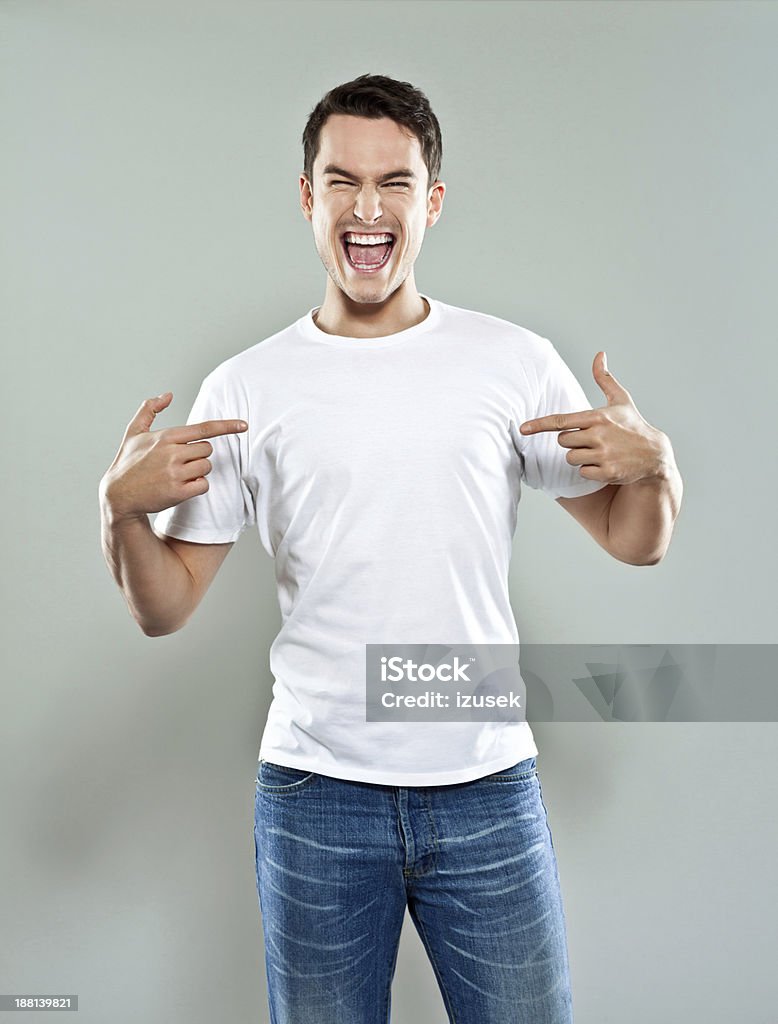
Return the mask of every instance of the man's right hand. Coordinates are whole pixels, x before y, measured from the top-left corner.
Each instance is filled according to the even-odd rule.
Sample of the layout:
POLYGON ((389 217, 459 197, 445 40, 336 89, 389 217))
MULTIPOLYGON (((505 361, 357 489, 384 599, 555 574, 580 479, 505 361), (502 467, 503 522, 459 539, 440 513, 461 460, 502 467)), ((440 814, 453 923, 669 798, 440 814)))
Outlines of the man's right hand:
POLYGON ((206 438, 244 431, 248 427, 241 420, 214 420, 151 431, 155 416, 171 403, 172 391, 144 401, 128 425, 116 456, 101 480, 100 490, 110 506, 112 513, 123 518, 142 517, 149 513, 156 513, 207 491, 209 486, 206 476, 213 469, 209 457, 213 452, 213 447, 206 438))

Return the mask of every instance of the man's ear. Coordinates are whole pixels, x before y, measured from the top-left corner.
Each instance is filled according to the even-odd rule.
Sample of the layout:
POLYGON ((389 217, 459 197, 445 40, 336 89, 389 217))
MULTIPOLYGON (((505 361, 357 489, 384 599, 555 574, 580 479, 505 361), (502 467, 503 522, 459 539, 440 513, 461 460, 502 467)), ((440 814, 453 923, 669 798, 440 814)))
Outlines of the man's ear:
POLYGON ((310 221, 311 217, 311 210, 313 199, 313 193, 312 184, 304 173, 299 177, 300 197, 300 205, 304 216, 310 221))

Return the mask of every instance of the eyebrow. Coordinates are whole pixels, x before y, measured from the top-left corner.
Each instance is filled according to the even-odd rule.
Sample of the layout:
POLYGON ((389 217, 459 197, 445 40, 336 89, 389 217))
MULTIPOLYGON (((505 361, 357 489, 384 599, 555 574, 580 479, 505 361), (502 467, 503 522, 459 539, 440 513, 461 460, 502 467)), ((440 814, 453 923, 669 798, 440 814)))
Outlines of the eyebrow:
MULTIPOLYGON (((383 182, 391 179, 403 177, 415 180, 417 176, 413 171, 407 168, 402 168, 395 171, 382 175, 376 180, 383 182)), ((359 180, 356 176, 345 170, 332 164, 328 164, 322 172, 322 176, 333 175, 339 175, 355 181, 359 180)))

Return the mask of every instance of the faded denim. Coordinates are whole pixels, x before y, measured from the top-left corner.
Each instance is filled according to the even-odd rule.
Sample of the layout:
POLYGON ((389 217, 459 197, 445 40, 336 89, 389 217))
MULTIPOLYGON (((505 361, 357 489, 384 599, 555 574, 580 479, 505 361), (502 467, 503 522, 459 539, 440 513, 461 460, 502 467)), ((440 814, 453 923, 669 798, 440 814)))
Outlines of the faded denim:
POLYGON ((265 961, 271 1024, 387 1024, 390 1020, 392 981, 406 906, 430 960, 451 1024, 573 1024, 566 930, 557 864, 534 756, 514 766, 467 783, 406 787, 348 781, 260 760, 257 771, 254 827, 257 889, 265 943, 265 961))

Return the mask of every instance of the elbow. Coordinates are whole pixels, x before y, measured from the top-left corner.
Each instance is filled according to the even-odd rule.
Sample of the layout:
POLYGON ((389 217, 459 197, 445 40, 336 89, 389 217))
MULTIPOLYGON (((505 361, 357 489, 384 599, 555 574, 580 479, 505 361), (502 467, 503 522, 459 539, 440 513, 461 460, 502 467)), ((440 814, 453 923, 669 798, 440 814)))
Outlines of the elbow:
POLYGON ((141 628, 144 635, 148 637, 159 637, 168 635, 175 631, 162 630, 150 628, 141 628))
POLYGON ((170 635, 178 631, 183 625, 183 623, 174 627, 149 624, 145 624, 139 621, 138 625, 145 636, 150 637, 158 637, 170 635))
POLYGON ((664 554, 658 556, 650 559, 642 560, 632 564, 638 565, 645 566, 652 566, 657 564, 663 560, 664 554))
POLYGON ((671 538, 668 537, 665 543, 659 548, 652 552, 650 557, 644 558, 634 564, 643 565, 649 565, 651 566, 659 564, 663 560, 669 549, 671 538))
POLYGON ((666 549, 660 552, 647 557, 643 557, 631 560, 630 563, 637 566, 651 566, 659 564, 662 560, 666 552, 666 549))
POLYGON ((628 552, 618 551, 611 548, 609 552, 613 558, 625 564, 637 566, 652 566, 657 564, 662 561, 666 552, 666 549, 656 553, 644 554, 636 554, 633 552, 628 552))
POLYGON ((612 544, 604 545, 607 551, 616 559, 626 564, 638 566, 653 566, 659 564, 664 558, 669 548, 671 536, 655 539, 653 546, 643 545, 620 546, 612 544))

